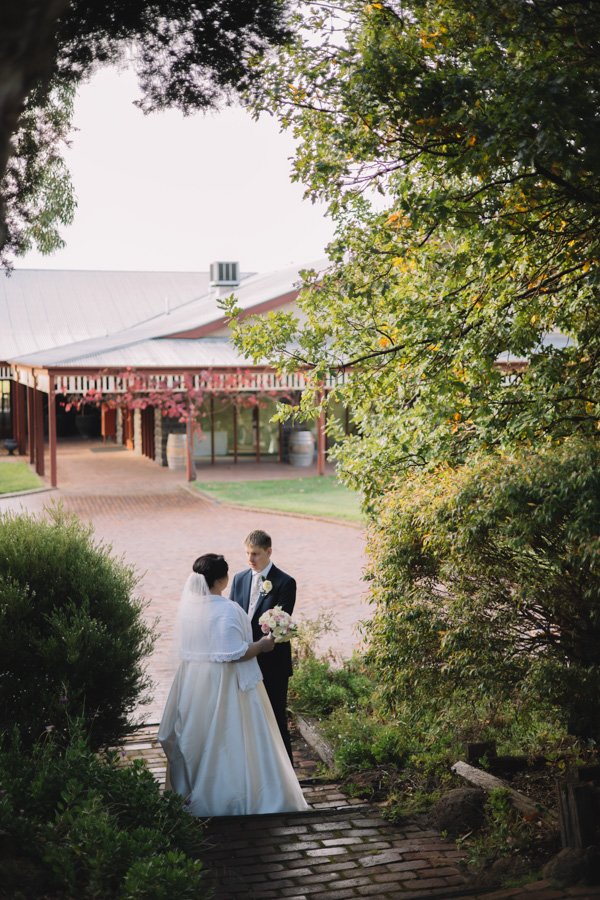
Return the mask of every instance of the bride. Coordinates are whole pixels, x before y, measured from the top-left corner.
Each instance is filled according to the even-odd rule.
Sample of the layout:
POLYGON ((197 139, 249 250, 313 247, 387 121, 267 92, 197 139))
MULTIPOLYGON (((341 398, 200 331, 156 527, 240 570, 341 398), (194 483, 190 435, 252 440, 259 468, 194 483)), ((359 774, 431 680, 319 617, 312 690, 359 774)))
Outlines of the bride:
POLYGON ((242 608, 221 595, 228 583, 228 565, 222 555, 206 554, 197 559, 183 590, 174 639, 180 661, 166 705, 158 735, 168 760, 166 788, 185 796, 192 814, 199 817, 274 813, 305 810, 307 806, 284 745, 262 681, 257 654, 273 650, 274 640, 270 634, 253 643, 250 619, 242 608))

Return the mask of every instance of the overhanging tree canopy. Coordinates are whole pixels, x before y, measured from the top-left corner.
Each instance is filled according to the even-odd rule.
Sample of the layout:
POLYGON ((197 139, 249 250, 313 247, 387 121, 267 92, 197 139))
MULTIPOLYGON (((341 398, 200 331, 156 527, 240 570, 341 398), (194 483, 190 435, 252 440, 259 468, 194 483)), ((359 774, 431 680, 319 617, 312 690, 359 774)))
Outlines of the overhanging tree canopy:
POLYGON ((283 124, 292 127, 300 142, 294 170, 312 198, 326 198, 338 225, 338 238, 330 247, 332 266, 325 278, 308 277, 302 303, 308 319, 302 324, 287 317, 239 334, 238 342, 257 357, 276 358, 290 369, 300 362, 313 366, 316 387, 326 372, 344 370, 347 383, 341 392, 354 411, 363 435, 341 450, 346 474, 368 490, 377 493, 399 467, 443 459, 462 460, 470 449, 535 439, 559 439, 576 431, 597 435, 600 320, 598 312, 600 180, 600 10, 596 4, 484 0, 476 5, 459 0, 371 3, 343 0, 334 8, 308 3, 301 14, 308 33, 318 30, 322 40, 301 38, 283 52, 253 102, 257 111, 275 105, 283 124), (551 332, 559 332, 565 339, 548 341, 551 332))
POLYGON ((409 4, 341 0, 334 9, 307 3, 304 15, 324 39, 300 39, 282 55, 282 68, 272 67, 268 85, 253 101, 258 110, 272 104, 301 141, 294 168, 312 198, 326 198, 339 227, 326 274, 308 273, 300 302, 305 319, 284 316, 238 330, 237 344, 258 358, 278 359, 282 368, 313 367, 313 389, 303 397, 309 415, 325 374, 344 372, 345 382, 339 389, 359 424, 360 434, 340 445, 341 473, 372 500, 369 551, 375 617, 368 630, 371 658, 392 705, 408 702, 421 708, 451 702, 453 688, 474 702, 526 704, 561 712, 570 732, 597 739, 599 635, 597 462, 600 415, 599 215, 600 209, 600 8, 591 2, 415 0, 409 4))
POLYGON ((139 104, 144 111, 176 106, 186 113, 215 106, 232 91, 248 86, 260 72, 260 60, 268 47, 286 41, 288 33, 283 21, 284 0, 120 0, 108 3, 97 0, 25 0, 4 4, 0 14, 0 180, 3 202, 0 208, 0 261, 6 262, 6 254, 25 250, 33 238, 45 251, 61 244, 55 225, 69 223, 73 209, 73 198, 60 157, 60 144, 68 131, 70 109, 67 92, 88 77, 98 65, 118 62, 128 54, 135 59, 142 94, 139 104), (15 148, 11 148, 11 138, 16 134, 15 148))

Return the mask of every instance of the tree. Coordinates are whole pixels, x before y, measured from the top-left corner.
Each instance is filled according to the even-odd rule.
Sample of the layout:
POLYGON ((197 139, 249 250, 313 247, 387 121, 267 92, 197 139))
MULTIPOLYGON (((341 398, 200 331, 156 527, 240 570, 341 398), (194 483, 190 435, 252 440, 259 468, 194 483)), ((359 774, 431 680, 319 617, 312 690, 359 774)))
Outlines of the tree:
MULTIPOLYGON (((596 545, 600 515, 595 498, 599 488, 584 467, 596 458, 600 424, 600 7, 595 3, 546 0, 413 0, 409 3, 342 0, 333 7, 309 2, 300 9, 297 41, 284 50, 250 100, 256 112, 273 106, 300 142, 293 169, 311 199, 326 199, 338 228, 326 272, 305 272, 299 317, 283 314, 236 326, 236 346, 255 360, 273 360, 284 372, 306 366, 312 378, 301 404, 307 417, 319 412, 327 379, 351 410, 359 430, 334 449, 342 478, 365 493, 373 514, 369 543, 376 617, 369 639, 378 674, 391 697, 419 695, 426 703, 444 702, 459 683, 473 696, 530 698, 562 709, 571 728, 587 735, 597 734, 599 637, 596 545)), ((239 312, 232 301, 224 306, 234 318, 239 312)))
POLYGON ((59 85, 41 99, 38 90, 31 93, 19 121, 19 127, 13 139, 14 151, 8 160, 1 187, 5 211, 5 239, 0 251, 0 264, 10 270, 13 255, 22 255, 35 244, 41 252, 50 253, 64 245, 58 229, 62 225, 69 225, 73 220, 76 202, 69 173, 61 154, 62 147, 66 144, 71 125, 74 91, 71 86, 59 85))
POLYGON ((303 397, 308 415, 325 377, 344 375, 336 393, 351 406, 361 433, 338 450, 344 476, 370 494, 380 493, 397 470, 449 460, 458 464, 473 450, 529 441, 560 440, 575 432, 598 438, 600 335, 599 297, 600 129, 600 9, 593 3, 507 0, 468 3, 464 0, 415 0, 410 5, 342 0, 334 9, 310 3, 302 9, 297 41, 283 51, 251 99, 256 111, 272 107, 300 141, 294 166, 310 197, 328 200, 338 228, 327 273, 307 273, 301 301, 302 320, 283 315, 238 330, 237 344, 256 359, 275 360, 285 371, 304 365, 313 371, 313 387, 303 397))
MULTIPOLYGON (((186 113, 212 107, 238 89, 249 86, 261 72, 261 59, 270 46, 283 43, 289 35, 283 21, 284 0, 153 0, 120 0, 108 4, 95 0, 24 0, 3 5, 0 15, 0 180, 3 198, 0 207, 0 251, 22 252, 33 237, 43 251, 59 245, 58 235, 51 232, 55 222, 67 223, 73 206, 69 184, 47 172, 49 144, 40 136, 57 95, 82 83, 99 65, 119 62, 133 55, 138 72, 142 94, 139 104, 144 111, 176 106, 186 113), (15 179, 15 169, 28 172, 28 178, 15 179), (34 222, 33 210, 45 222, 34 222), (10 143, 16 133, 16 147, 10 143)), ((65 136, 65 128, 55 131, 51 156, 60 159, 59 145, 65 136)))

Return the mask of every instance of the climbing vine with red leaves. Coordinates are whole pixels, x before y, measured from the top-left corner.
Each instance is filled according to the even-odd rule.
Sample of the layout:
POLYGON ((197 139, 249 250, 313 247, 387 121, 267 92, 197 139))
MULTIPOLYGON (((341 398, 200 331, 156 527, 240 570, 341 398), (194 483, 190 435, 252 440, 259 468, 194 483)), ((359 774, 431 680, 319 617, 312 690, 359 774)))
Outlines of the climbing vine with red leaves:
POLYGON ((216 372, 209 369, 201 371, 197 376, 189 373, 173 375, 156 375, 137 372, 133 367, 129 367, 114 377, 117 389, 108 391, 91 386, 82 394, 68 394, 65 387, 63 405, 66 413, 73 409, 84 410, 86 406, 104 406, 110 409, 144 409, 150 406, 160 411, 163 417, 173 418, 182 423, 193 422, 195 429, 201 431, 199 419, 202 405, 207 396, 228 397, 232 405, 247 407, 266 406, 266 399, 291 400, 290 394, 277 389, 265 390, 256 386, 256 371, 238 369, 232 372, 216 372))

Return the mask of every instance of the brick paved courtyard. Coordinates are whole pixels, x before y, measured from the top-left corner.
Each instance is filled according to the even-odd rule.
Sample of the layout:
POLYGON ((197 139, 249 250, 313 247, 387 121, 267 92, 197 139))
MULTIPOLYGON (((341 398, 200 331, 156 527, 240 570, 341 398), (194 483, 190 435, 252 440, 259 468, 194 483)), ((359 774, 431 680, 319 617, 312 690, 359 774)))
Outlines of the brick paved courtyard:
MULTIPOLYGON (((105 445, 98 441, 73 441, 58 446, 58 490, 0 499, 0 510, 24 508, 38 514, 50 501, 60 501, 84 520, 92 520, 97 537, 112 545, 114 553, 135 566, 142 576, 138 593, 149 601, 148 619, 159 618, 161 635, 148 668, 155 682, 154 701, 143 713, 148 722, 159 721, 169 686, 168 659, 171 632, 180 593, 195 558, 205 552, 222 552, 229 562, 231 575, 247 566, 242 541, 250 530, 261 527, 273 536, 273 560, 298 580, 296 616, 312 618, 325 608, 334 611, 339 631, 323 640, 321 651, 329 647, 338 655, 350 657, 359 640, 355 624, 370 613, 364 599, 365 585, 362 581, 364 535, 360 527, 312 519, 253 512, 216 505, 187 490, 184 472, 158 467, 154 462, 114 445, 105 445)), ((302 469, 270 463, 247 464, 204 466, 198 478, 206 481, 211 477, 229 480, 244 478, 295 477, 314 474, 310 468, 302 469)))

